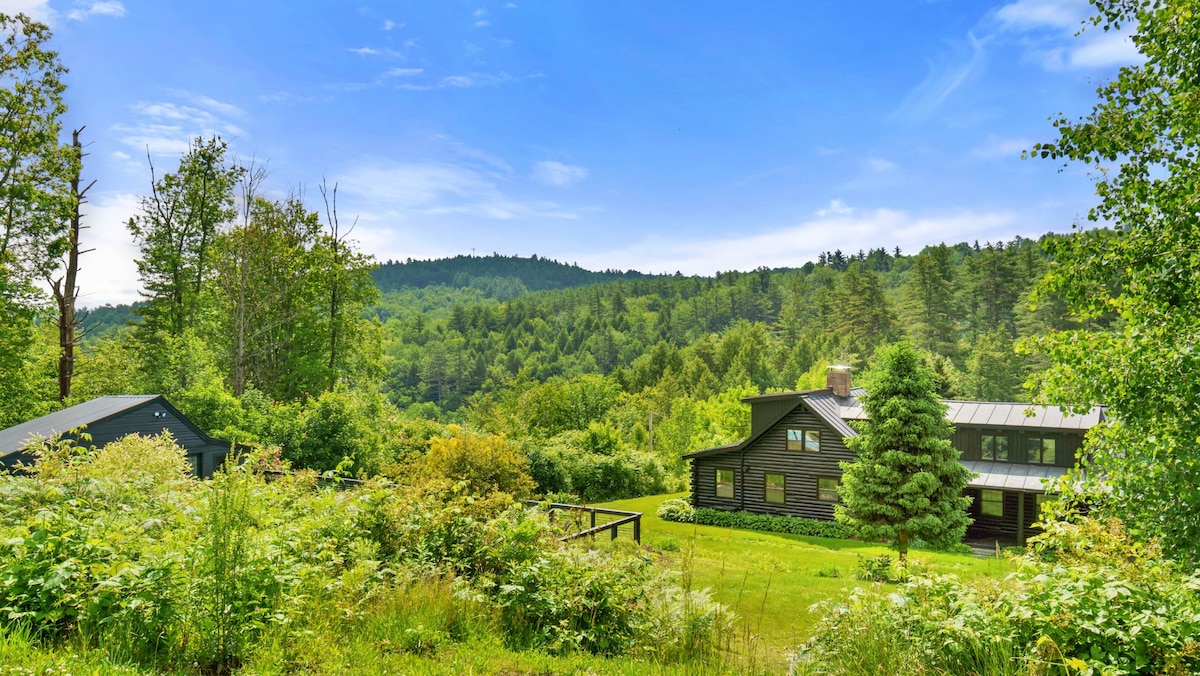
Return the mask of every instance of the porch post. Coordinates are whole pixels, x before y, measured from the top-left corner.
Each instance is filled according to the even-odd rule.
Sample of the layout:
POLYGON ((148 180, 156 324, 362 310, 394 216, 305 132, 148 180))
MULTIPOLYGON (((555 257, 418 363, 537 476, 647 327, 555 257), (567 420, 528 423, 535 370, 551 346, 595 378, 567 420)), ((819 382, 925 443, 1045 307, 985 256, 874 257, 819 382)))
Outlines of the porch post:
POLYGON ((1025 521, 1024 511, 1026 495, 1025 491, 1017 491, 1018 498, 1017 509, 1017 536, 1019 546, 1025 546, 1025 532, 1024 519, 1025 521))

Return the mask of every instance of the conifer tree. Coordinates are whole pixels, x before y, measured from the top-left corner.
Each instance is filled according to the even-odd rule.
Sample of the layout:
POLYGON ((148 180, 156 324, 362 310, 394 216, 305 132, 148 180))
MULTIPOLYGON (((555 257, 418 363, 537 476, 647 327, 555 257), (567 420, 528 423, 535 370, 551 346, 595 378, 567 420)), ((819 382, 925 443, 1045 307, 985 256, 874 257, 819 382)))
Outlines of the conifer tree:
POLYGON ((962 495, 971 475, 961 463, 949 439, 954 427, 945 418, 946 406, 935 395, 933 373, 910 344, 903 342, 883 347, 876 353, 874 369, 866 377, 867 396, 862 401, 870 420, 863 424, 859 435, 846 442, 858 455, 858 461, 840 463, 844 472, 840 494, 843 504, 836 508, 836 519, 850 527, 859 538, 890 540, 898 551, 901 564, 906 566, 908 545, 914 537, 936 545, 948 545, 960 541, 972 519, 965 513, 971 499, 962 495))

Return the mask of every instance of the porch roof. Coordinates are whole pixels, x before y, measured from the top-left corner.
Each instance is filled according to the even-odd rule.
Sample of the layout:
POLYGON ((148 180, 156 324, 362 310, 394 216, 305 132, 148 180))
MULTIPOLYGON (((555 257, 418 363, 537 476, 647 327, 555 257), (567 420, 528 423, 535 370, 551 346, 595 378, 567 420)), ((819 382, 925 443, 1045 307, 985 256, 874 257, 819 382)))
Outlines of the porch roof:
POLYGON ((979 475, 969 483, 969 487, 1040 493, 1045 492, 1043 481, 1053 481, 1067 472, 1066 468, 1047 465, 1036 465, 989 461, 961 461, 965 468, 979 475))

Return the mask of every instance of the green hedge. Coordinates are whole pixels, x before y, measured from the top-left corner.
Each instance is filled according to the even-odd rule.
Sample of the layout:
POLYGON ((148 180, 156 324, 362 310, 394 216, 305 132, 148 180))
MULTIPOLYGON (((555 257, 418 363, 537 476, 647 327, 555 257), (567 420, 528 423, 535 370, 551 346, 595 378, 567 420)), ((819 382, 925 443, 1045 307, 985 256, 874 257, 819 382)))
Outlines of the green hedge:
MULTIPOLYGON (((695 508, 694 513, 694 523, 723 527, 730 527, 761 531, 799 535, 833 538, 849 538, 850 534, 845 525, 832 521, 821 521, 800 517, 754 514, 743 511, 727 511, 708 508, 695 508)), ((660 519, 664 516, 661 512, 660 519)))

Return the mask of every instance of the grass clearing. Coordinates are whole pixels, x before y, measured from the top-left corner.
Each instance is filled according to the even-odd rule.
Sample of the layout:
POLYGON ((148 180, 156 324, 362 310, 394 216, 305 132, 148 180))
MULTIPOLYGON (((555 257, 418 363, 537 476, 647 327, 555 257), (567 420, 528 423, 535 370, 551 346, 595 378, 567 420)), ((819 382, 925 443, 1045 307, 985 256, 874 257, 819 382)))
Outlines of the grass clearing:
MULTIPOLYGON (((777 664, 784 660, 786 653, 807 639, 812 626, 821 618, 808 610, 816 603, 844 598, 852 588, 872 585, 854 578, 859 556, 866 558, 895 553, 889 548, 855 541, 760 532, 664 521, 656 516, 657 506, 666 500, 687 495, 680 493, 609 502, 597 506, 642 512, 642 543, 660 551, 671 567, 690 577, 693 588, 710 587, 719 601, 729 606, 739 617, 738 628, 744 653, 758 652, 768 663, 777 664)), ((909 560, 929 571, 970 579, 980 577, 1002 577, 1012 571, 1010 560, 911 550, 909 560)))

